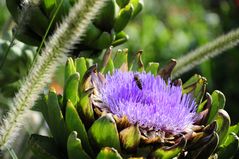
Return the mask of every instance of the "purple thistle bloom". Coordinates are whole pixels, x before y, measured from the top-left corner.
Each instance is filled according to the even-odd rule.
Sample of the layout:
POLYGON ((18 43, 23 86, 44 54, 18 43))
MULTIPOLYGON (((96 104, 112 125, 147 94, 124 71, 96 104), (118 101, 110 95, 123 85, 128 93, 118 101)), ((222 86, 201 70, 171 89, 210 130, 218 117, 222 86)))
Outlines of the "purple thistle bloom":
POLYGON ((124 72, 117 70, 111 75, 107 74, 104 81, 94 80, 98 78, 93 78, 93 81, 98 89, 98 97, 103 103, 105 109, 114 114, 120 117, 126 116, 131 124, 138 124, 141 128, 150 130, 161 131, 174 134, 179 133, 191 128, 196 119, 197 115, 196 110, 196 104, 191 95, 187 94, 182 94, 182 86, 175 86, 168 84, 159 76, 155 76, 150 73, 128 72, 124 72))

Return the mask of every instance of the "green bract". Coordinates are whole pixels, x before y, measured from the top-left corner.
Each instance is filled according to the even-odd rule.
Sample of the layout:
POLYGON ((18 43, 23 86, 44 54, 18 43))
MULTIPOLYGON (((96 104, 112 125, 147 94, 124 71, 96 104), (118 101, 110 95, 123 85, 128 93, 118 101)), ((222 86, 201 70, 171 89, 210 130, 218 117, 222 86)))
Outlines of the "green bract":
MULTIPOLYGON (((111 45, 116 46, 122 44, 128 40, 128 36, 123 30, 131 19, 135 17, 143 8, 143 0, 135 0, 121 1, 109 0, 106 5, 96 19, 89 25, 85 35, 81 43, 77 46, 77 50, 75 54, 79 54, 79 51, 91 51, 87 54, 93 53, 97 53, 103 49, 107 48, 111 45)), ((75 4, 76 0, 42 0, 35 4, 23 4, 23 2, 18 0, 7 0, 6 3, 9 10, 14 20, 18 24, 19 30, 16 35, 17 39, 25 43, 32 45, 38 46, 41 42, 48 29, 50 30, 46 35, 51 35, 54 30, 59 22, 61 22, 68 13, 71 7, 75 4), (48 28, 51 22, 53 21, 52 25, 48 28)))
POLYGON ((75 159, 89 158, 106 159, 139 158, 144 158, 169 159, 173 158, 186 159, 191 158, 195 159, 218 158, 228 159, 234 155, 238 148, 238 137, 239 125, 230 126, 230 117, 224 109, 225 103, 225 98, 223 94, 217 90, 210 94, 206 92, 206 88, 207 82, 205 78, 199 75, 195 75, 183 84, 180 79, 174 80, 172 84, 177 85, 182 85, 183 93, 192 94, 198 106, 197 111, 200 117, 193 125, 192 131, 185 133, 167 136, 168 137, 154 136, 150 137, 141 132, 137 124, 135 125, 130 124, 127 118, 120 118, 113 114, 104 111, 92 104, 91 95, 95 93, 94 87, 91 82, 92 74, 104 74, 107 72, 112 72, 117 68, 125 71, 133 69, 140 71, 152 72, 155 75, 159 75, 165 79, 169 77, 177 61, 173 60, 167 65, 159 70, 159 63, 149 63, 145 68, 141 58, 142 51, 137 53, 134 63, 130 64, 128 62, 127 49, 118 51, 115 55, 114 59, 110 58, 112 53, 110 47, 106 52, 102 63, 99 70, 95 65, 88 67, 85 58, 79 58, 75 60, 68 59, 65 71, 65 83, 63 96, 56 94, 52 89, 48 95, 43 95, 38 105, 43 115, 49 126, 52 137, 45 137, 38 135, 32 135, 30 142, 33 152, 38 158, 75 159))

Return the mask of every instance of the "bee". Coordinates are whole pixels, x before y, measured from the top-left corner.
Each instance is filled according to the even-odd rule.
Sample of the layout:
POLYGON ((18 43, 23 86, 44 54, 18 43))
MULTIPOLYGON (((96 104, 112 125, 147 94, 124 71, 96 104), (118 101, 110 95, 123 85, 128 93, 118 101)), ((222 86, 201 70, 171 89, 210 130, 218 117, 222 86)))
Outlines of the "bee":
POLYGON ((137 74, 134 75, 134 80, 139 89, 142 90, 142 82, 137 74))

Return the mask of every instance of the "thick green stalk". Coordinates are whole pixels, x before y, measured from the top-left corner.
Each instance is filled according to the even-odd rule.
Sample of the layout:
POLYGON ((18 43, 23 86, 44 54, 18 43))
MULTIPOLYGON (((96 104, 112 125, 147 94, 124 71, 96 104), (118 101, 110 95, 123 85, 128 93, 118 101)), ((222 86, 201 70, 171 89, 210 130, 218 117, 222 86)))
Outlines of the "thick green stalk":
POLYGON ((218 55, 231 48, 235 46, 239 43, 239 29, 237 29, 219 37, 213 41, 195 50, 190 52, 184 56, 176 60, 177 62, 177 64, 173 71, 172 76, 173 74, 173 78, 175 78, 184 73, 190 70, 196 66, 200 64, 206 60, 213 57, 218 55))
POLYGON ((83 36, 86 30, 88 25, 91 21, 96 15, 98 11, 102 8, 107 0, 79 0, 70 11, 69 15, 65 19, 52 36, 47 42, 45 47, 42 51, 42 54, 38 56, 35 63, 32 67, 27 77, 22 83, 22 85, 19 91, 15 96, 12 108, 4 120, 1 127, 0 140, 0 148, 5 151, 8 145, 9 147, 15 139, 22 124, 22 119, 28 110, 32 108, 39 95, 43 90, 47 83, 50 82, 53 75, 57 67, 66 60, 66 53, 70 52, 70 51, 75 43, 79 42, 79 38, 83 36))

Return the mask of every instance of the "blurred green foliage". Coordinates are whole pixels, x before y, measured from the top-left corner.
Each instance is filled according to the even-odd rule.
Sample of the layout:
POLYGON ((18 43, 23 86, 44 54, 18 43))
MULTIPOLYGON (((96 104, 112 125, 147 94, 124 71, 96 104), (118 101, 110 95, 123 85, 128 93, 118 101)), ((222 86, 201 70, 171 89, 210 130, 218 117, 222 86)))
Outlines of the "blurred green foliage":
POLYGON ((0 12, 1 10, 0 19, 0 29, 2 30, 3 27, 7 20, 7 19, 10 15, 5 5, 5 0, 1 0, 0 3, 0 12))

